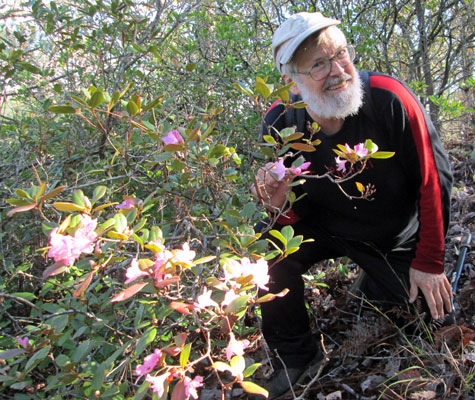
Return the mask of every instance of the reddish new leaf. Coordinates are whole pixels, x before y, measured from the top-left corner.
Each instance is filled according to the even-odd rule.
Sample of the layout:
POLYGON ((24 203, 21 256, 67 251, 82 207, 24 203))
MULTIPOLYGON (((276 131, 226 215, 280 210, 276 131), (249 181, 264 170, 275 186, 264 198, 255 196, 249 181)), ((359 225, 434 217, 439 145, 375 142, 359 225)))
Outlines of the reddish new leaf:
POLYGON ((90 284, 92 280, 92 278, 96 271, 94 270, 90 272, 86 278, 77 288, 73 295, 74 297, 78 297, 80 296, 86 291, 90 284))
POLYGON ((193 305, 185 303, 173 301, 170 303, 170 307, 174 310, 183 314, 191 314, 190 309, 194 309, 195 308, 193 305))
POLYGON ((178 276, 172 276, 171 278, 165 279, 161 281, 156 281, 155 280, 154 285, 157 289, 165 287, 169 285, 180 281, 180 277, 178 276))
POLYGON ((175 385, 173 392, 171 396, 171 400, 182 400, 187 398, 185 390, 185 386, 182 380, 175 385))
POLYGON ((140 282, 142 283, 137 283, 133 285, 122 291, 111 299, 110 301, 113 302, 120 302, 126 300, 134 295, 138 292, 149 283, 147 282, 140 282))
POLYGON ((7 216, 10 217, 16 213, 25 212, 35 208, 36 207, 36 203, 31 203, 33 204, 30 204, 15 208, 11 210, 7 213, 7 216))
POLYGON ((42 275, 42 278, 45 279, 50 276, 58 275, 59 274, 67 270, 68 266, 66 266, 60 261, 57 262, 51 266, 45 269, 42 275))
POLYGON ((173 357, 174 357, 181 353, 182 349, 181 347, 175 346, 168 346, 170 347, 163 348, 162 351, 167 354, 173 357))

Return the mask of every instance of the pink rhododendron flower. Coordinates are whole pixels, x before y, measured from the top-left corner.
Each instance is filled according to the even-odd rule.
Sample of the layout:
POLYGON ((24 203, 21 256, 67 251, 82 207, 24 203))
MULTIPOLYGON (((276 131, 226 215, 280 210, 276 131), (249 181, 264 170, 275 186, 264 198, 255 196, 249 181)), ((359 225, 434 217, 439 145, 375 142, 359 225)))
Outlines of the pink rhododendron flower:
POLYGON ((242 258, 239 263, 237 260, 231 259, 227 260, 224 266, 224 270, 225 278, 227 281, 247 276, 252 275, 252 280, 247 283, 254 284, 262 288, 267 290, 266 286, 269 280, 268 271, 268 266, 267 262, 263 259, 259 259, 256 263, 251 263, 250 258, 242 258))
POLYGON ((190 396, 194 398, 194 399, 198 399, 198 394, 196 390, 198 388, 202 386, 203 386, 203 378, 200 376, 196 376, 193 380, 185 375, 183 382, 185 388, 185 392, 186 398, 187 400, 190 396))
POLYGON ((354 147, 354 153, 360 157, 362 158, 366 156, 368 153, 368 149, 366 148, 362 142, 354 147))
POLYGON ((94 249, 94 242, 97 236, 94 231, 97 225, 97 219, 92 219, 89 215, 83 214, 80 217, 80 223, 73 236, 61 234, 57 233, 58 228, 53 229, 50 234, 50 243, 51 247, 48 252, 48 256, 53 258, 57 262, 61 262, 63 265, 68 266, 73 265, 82 253, 91 253, 94 249))
POLYGON ((173 263, 189 265, 193 265, 193 260, 196 256, 196 252, 192 250, 190 250, 188 243, 184 243, 182 247, 182 250, 178 249, 173 250, 174 257, 173 257, 172 261, 173 263))
POLYGON ((131 260, 130 266, 126 271, 126 276, 127 280, 123 284, 128 284, 134 281, 140 277, 141 276, 147 276, 150 274, 140 269, 138 260, 134 258, 134 259, 131 260))
POLYGON ((170 373, 164 373, 164 374, 157 376, 155 376, 147 375, 145 379, 146 381, 151 383, 151 387, 152 391, 156 393, 158 395, 158 399, 162 397, 164 393, 164 384, 170 375, 170 373))
POLYGON ((174 144, 178 144, 183 142, 183 139, 179 132, 176 130, 171 130, 173 131, 169 131, 162 139, 165 144, 165 145, 174 144))
MULTIPOLYGON (((287 170, 291 172, 291 173, 295 175, 299 175, 301 174, 308 169, 311 164, 311 162, 303 162, 299 165, 301 166, 293 166, 293 165, 287 170)), ((296 164, 298 160, 299 161, 304 161, 304 159, 301 155, 293 164, 296 164)))
POLYGON ((58 228, 54 228, 50 234, 50 243, 51 247, 47 253, 48 257, 52 257, 56 262, 60 262, 64 265, 69 266, 73 265, 76 260, 80 256, 81 252, 75 247, 74 243, 74 239, 72 236, 59 234, 57 232, 58 228))
POLYGON ((345 172, 346 170, 346 164, 347 160, 341 159, 340 158, 338 155, 335 159, 337 164, 337 171, 340 171, 345 172))
POLYGON ((244 349, 248 347, 250 343, 248 340, 236 340, 233 333, 231 331, 230 336, 230 340, 228 345, 226 348, 226 356, 229 362, 230 359, 231 361, 232 356, 235 355, 242 356, 244 353, 244 349))
POLYGON ((218 304, 213 300, 211 298, 212 291, 207 289, 205 287, 202 295, 198 296, 197 301, 193 304, 197 307, 203 309, 210 306, 217 307, 218 307, 218 304))
POLYGON ((228 305, 234 300, 240 296, 233 291, 235 290, 228 290, 230 291, 226 292, 225 296, 222 302, 220 303, 224 306, 226 306, 228 305))
POLYGON ((135 203, 134 199, 126 199, 120 204, 115 206, 116 208, 123 209, 131 209, 135 207, 135 203))
POLYGON ((308 167, 312 164, 309 162, 304 162, 298 167, 290 167, 289 170, 290 171, 295 175, 299 175, 303 173, 304 171, 308 169, 308 167))
POLYGON ((266 164, 266 168, 277 176, 277 180, 282 180, 285 176, 287 169, 284 164, 284 163, 283 159, 279 159, 277 162, 273 162, 269 163, 266 164))
POLYGON ((143 364, 137 366, 135 370, 135 374, 141 376, 143 376, 149 374, 156 366, 162 354, 161 350, 157 348, 154 352, 145 357, 144 360, 143 364))
POLYGON ((249 266, 252 272, 253 278, 251 282, 256 285, 262 289, 268 290, 267 285, 269 281, 268 269, 268 265, 267 261, 263 258, 257 260, 255 264, 250 264, 249 266))
POLYGON ((227 259, 223 267, 226 282, 227 281, 239 278, 243 273, 243 269, 242 264, 238 261, 234 259, 227 259))
POLYGON ((27 349, 29 345, 29 337, 21 338, 17 336, 16 339, 19 344, 25 349, 27 349))

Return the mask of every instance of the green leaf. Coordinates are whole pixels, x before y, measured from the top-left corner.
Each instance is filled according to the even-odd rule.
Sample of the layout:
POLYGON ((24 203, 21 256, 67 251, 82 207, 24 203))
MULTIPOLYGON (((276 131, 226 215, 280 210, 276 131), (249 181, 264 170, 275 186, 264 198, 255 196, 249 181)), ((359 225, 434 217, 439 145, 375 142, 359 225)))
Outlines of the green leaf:
POLYGON ((237 355, 235 355, 235 356, 231 358, 230 363, 231 368, 235 371, 237 372, 239 371, 240 372, 244 370, 245 368, 245 361, 244 357, 237 355))
POLYGON ((184 369, 189 359, 190 354, 192 345, 192 343, 189 343, 185 345, 180 355, 180 366, 184 369))
POLYGON ((93 108, 95 108, 101 104, 106 101, 106 100, 102 91, 103 90, 96 90, 92 95, 88 103, 89 106, 93 108))
POLYGON ((130 114, 128 115, 134 116, 138 113, 139 109, 139 108, 136 103, 135 103, 131 100, 127 103, 126 107, 127 111, 130 114))
POLYGON ((94 204, 105 195, 107 191, 107 187, 105 186, 99 186, 94 189, 92 200, 92 204, 94 204))
POLYGON ((31 196, 24 190, 22 189, 16 189, 15 192, 15 194, 19 197, 26 199, 32 200, 31 196))
MULTIPOLYGON (((86 101, 83 99, 79 97, 75 96, 72 96, 70 97, 74 100, 78 103, 84 106, 87 106, 88 105, 86 101)), ((90 96, 88 92, 86 91, 88 94, 86 97, 87 98, 91 97, 90 96)))
POLYGON ((132 47, 136 50, 140 52, 146 52, 146 50, 142 47, 136 43, 134 42, 132 42, 132 47))
POLYGON ((49 111, 54 113, 63 114, 73 114, 77 113, 78 110, 76 108, 69 106, 51 106, 50 108, 49 106, 49 111))
POLYGON ((274 138, 270 135, 264 135, 263 138, 266 143, 275 144, 276 142, 274 138))
POLYGON ((273 230, 269 231, 270 234, 279 240, 284 244, 284 247, 288 246, 287 245, 287 240, 282 234, 282 233, 276 230, 273 230))
POLYGON ((125 231, 128 225, 127 220, 127 219, 123 214, 119 213, 114 216, 114 228, 116 232, 121 233, 125 231))
POLYGON ((251 218, 254 214, 256 211, 256 203, 254 202, 248 202, 244 207, 240 213, 243 218, 251 218))
POLYGON ((150 385, 150 382, 144 381, 140 387, 138 389, 133 399, 134 400, 141 400, 148 395, 148 389, 150 385))
POLYGON ((82 360, 89 354, 93 347, 93 342, 90 340, 84 340, 79 346, 73 354, 71 358, 72 363, 73 362, 79 362, 82 360))
POLYGON ((257 80, 255 88, 256 92, 266 99, 270 96, 271 92, 271 91, 267 84, 264 83, 257 80))
POLYGON ((278 96, 282 98, 282 94, 283 95, 287 94, 287 102, 288 100, 288 92, 290 88, 294 85, 295 85, 295 82, 290 82, 292 83, 282 86, 281 86, 276 89, 272 92, 272 96, 278 96))
POLYGON ((250 297, 250 295, 243 295, 233 300, 224 310, 225 314, 230 314, 235 313, 239 311, 246 306, 250 297))
POLYGON ((162 102, 164 98, 164 95, 160 95, 146 105, 142 107, 143 112, 144 111, 147 111, 153 108, 154 108, 162 102))
POLYGON ((269 392, 265 389, 258 385, 250 381, 242 381, 240 383, 242 387, 247 393, 258 394, 263 396, 267 398, 269 394, 269 392))
POLYGON ((194 63, 187 63, 185 69, 186 67, 186 71, 191 72, 196 69, 197 65, 194 63))
POLYGON ((30 292, 12 292, 11 295, 22 298, 29 301, 35 300, 37 297, 36 295, 30 292))
POLYGON ((283 129, 279 132, 279 136, 283 139, 287 138, 287 137, 292 135, 295 133, 296 129, 296 127, 288 127, 283 129))
POLYGON ((47 200, 54 197, 66 188, 66 186, 64 185, 51 190, 40 198, 40 203, 42 203, 47 200))
POLYGON ((238 88, 241 92, 249 96, 252 96, 253 94, 253 93, 247 86, 247 85, 241 82, 233 82, 233 85, 238 88))
POLYGON ((289 248, 296 247, 298 248, 301 244, 303 240, 303 236, 301 235, 297 235, 299 236, 293 237, 293 238, 289 240, 288 246, 289 248))
POLYGON ((49 321, 49 323, 54 330, 56 334, 57 334, 61 333, 68 324, 69 320, 69 318, 68 314, 63 314, 52 318, 49 321))
POLYGON ((212 368, 213 368, 221 372, 227 371, 231 371, 231 367, 227 364, 223 362, 219 361, 217 361, 212 364, 212 368))
POLYGON ((291 225, 286 225, 288 226, 284 226, 281 230, 281 234, 285 237, 287 243, 293 238, 294 234, 294 230, 291 225))
POLYGON ((127 343, 120 347, 104 362, 107 369, 109 369, 111 368, 113 363, 119 356, 123 355, 125 350, 129 345, 128 341, 127 343))
POLYGON ((26 351, 22 348, 18 348, 20 349, 13 349, 2 351, 0 351, 0 360, 7 360, 9 359, 18 357, 18 356, 26 353, 26 351))
POLYGON ((116 91, 115 91, 112 96, 110 100, 109 99, 108 107, 109 112, 117 103, 120 98, 120 92, 116 91))
POLYGON ((81 207, 85 207, 84 196, 84 194, 82 190, 78 189, 73 192, 72 199, 73 203, 81 207))
POLYGON ((128 225, 132 225, 133 221, 134 222, 137 215, 138 210, 135 208, 134 208, 128 212, 126 217, 128 225))
POLYGON ((98 364, 94 372, 92 383, 92 389, 95 390, 100 390, 102 387, 104 380, 106 372, 106 367, 105 363, 102 363, 98 364))
POLYGON ((157 328, 153 327, 148 328, 141 337, 138 342, 135 350, 135 354, 136 356, 140 355, 149 344, 155 339, 157 332, 157 328))
POLYGON ((5 199, 5 201, 11 205, 16 206, 22 206, 34 204, 31 200, 26 200, 15 198, 11 198, 9 199, 5 199))
POLYGON ((212 148, 208 154, 208 157, 211 158, 219 158, 227 154, 227 150, 228 150, 227 146, 220 144, 215 145, 217 146, 212 147, 212 148))
POLYGON ((393 157, 395 154, 395 152, 377 152, 373 154, 372 153, 370 157, 372 158, 379 159, 385 159, 393 157))
POLYGON ((49 353, 51 346, 46 346, 44 347, 43 347, 34 354, 28 361, 24 368, 22 376, 25 376, 42 361, 44 360, 49 353))
POLYGON ((246 378, 254 374, 254 373, 261 364, 262 363, 255 363, 247 367, 243 372, 243 376, 246 378))
POLYGON ((299 102, 292 104, 292 108, 299 109, 301 109, 307 107, 307 104, 302 102, 299 102))
POLYGON ((18 63, 23 69, 35 74, 41 74, 41 69, 31 64, 24 61, 19 61, 18 63))

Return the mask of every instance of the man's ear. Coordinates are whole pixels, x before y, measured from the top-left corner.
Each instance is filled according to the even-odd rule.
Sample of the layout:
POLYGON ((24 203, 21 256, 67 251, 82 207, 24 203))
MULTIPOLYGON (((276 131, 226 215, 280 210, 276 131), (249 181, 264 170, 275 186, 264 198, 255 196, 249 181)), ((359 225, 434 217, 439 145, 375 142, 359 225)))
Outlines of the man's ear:
POLYGON ((295 95, 299 95, 299 90, 296 82, 295 82, 288 76, 284 74, 282 76, 283 81, 284 80, 285 85, 292 83, 290 82, 294 82, 294 86, 293 84, 289 89, 291 93, 295 95))

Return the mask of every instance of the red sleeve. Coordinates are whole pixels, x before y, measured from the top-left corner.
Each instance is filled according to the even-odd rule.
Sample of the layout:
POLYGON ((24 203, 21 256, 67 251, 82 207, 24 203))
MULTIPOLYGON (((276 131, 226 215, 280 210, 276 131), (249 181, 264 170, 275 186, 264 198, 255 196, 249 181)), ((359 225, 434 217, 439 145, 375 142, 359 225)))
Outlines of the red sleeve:
POLYGON ((294 224, 300 220, 300 217, 291 209, 284 214, 280 215, 276 221, 278 224, 283 225, 290 225, 294 224))
POLYGON ((416 250, 416 255, 412 262, 411 267, 425 272, 436 273, 443 273, 444 243, 444 227, 442 197, 439 175, 432 145, 429 129, 434 129, 431 123, 428 129, 427 118, 419 102, 403 84, 395 79, 381 75, 374 75, 370 77, 371 87, 383 88, 392 92, 399 98, 406 112, 418 156, 421 182, 419 190, 419 238, 416 250))

